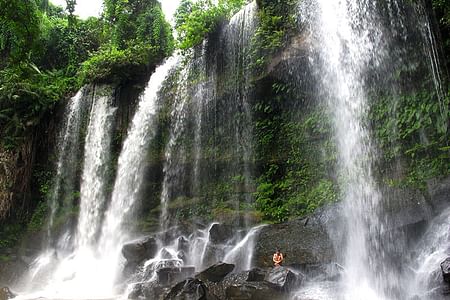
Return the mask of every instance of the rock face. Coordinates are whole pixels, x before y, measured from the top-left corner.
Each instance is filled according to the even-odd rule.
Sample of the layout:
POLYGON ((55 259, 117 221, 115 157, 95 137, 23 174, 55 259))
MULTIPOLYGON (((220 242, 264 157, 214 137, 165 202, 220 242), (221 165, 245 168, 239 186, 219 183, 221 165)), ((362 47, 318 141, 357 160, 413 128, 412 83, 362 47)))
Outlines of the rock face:
POLYGON ((440 265, 441 269, 443 278, 445 282, 450 283, 450 257, 447 257, 440 265))
POLYGON ((218 300, 216 297, 210 294, 206 286, 201 280, 197 279, 190 278, 186 280, 179 283, 173 287, 170 291, 164 298, 164 300, 185 300, 183 299, 190 300, 218 300))
POLYGON ((285 256, 284 265, 299 264, 308 264, 327 263, 333 261, 335 254, 332 241, 327 231, 326 224, 314 220, 306 219, 300 219, 281 224, 270 225, 263 227, 260 231, 256 242, 255 251, 255 265, 263 268, 273 266, 272 256, 278 247, 285 256))
POLYGON ((229 225, 223 224, 215 224, 213 225, 212 225, 209 231, 210 239, 211 242, 215 244, 221 244, 225 243, 230 239, 233 237, 233 227, 229 225))
POLYGON ((232 272, 235 266, 232 264, 222 263, 218 263, 206 269, 197 275, 197 278, 204 281, 218 282, 222 280, 227 275, 232 272))
POLYGON ((195 267, 185 267, 175 268, 165 267, 167 268, 162 268, 156 271, 158 283, 163 286, 169 286, 174 284, 194 275, 195 271, 195 267))
POLYGON ((151 237, 148 237, 143 239, 131 242, 124 245, 122 249, 122 253, 128 262, 139 263, 143 261, 151 258, 155 256, 155 255, 158 250, 157 242, 155 238, 151 237))
POLYGON ((271 284, 275 287, 280 290, 289 292, 293 291, 298 288, 301 284, 303 280, 303 276, 301 274, 297 274, 288 269, 284 267, 279 266, 272 269, 266 276, 265 281, 271 284))

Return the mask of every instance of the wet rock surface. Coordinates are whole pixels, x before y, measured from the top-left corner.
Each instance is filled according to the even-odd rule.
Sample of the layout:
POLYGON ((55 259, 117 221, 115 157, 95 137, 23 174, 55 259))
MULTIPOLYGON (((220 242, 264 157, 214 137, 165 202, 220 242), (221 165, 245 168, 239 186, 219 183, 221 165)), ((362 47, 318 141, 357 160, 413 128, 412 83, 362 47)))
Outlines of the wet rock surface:
POLYGON ((225 243, 232 238, 234 234, 234 230, 232 226, 231 225, 221 224, 213 224, 210 229, 209 232, 210 237, 210 241, 215 244, 221 244, 225 243))
MULTIPOLYGON (((304 264, 327 263, 334 260, 335 254, 332 241, 327 230, 326 223, 325 223, 308 218, 295 220, 281 224, 269 225, 261 228, 255 246, 255 260, 256 266, 263 268, 273 266, 272 256, 278 247, 285 256, 284 265, 299 264, 304 264)), ((315 219, 321 216, 314 216, 315 219)))
POLYGON ((198 279, 189 278, 174 286, 169 292, 163 299, 166 300, 218 300, 218 298, 211 294, 208 289, 204 282, 198 279))
POLYGON ((195 271, 195 267, 184 267, 176 268, 166 267, 160 269, 156 271, 158 283, 163 286, 169 286, 174 284, 194 275, 195 271))
POLYGON ((303 275, 299 273, 295 273, 287 268, 279 266, 272 269, 265 277, 265 281, 273 285, 277 289, 288 292, 294 291, 296 289, 300 286, 303 280, 303 275))
POLYGON ((225 276, 232 272, 234 270, 235 266, 236 265, 224 263, 217 263, 206 269, 198 274, 196 277, 201 280, 204 281, 218 282, 225 278, 225 276))
POLYGON ((446 283, 450 283, 450 257, 447 257, 440 265, 441 270, 443 278, 443 279, 446 283))
POLYGON ((150 258, 154 257, 158 250, 158 247, 156 239, 152 237, 148 237, 138 240, 125 244, 122 248, 122 253, 126 260, 133 263, 139 263, 150 258))

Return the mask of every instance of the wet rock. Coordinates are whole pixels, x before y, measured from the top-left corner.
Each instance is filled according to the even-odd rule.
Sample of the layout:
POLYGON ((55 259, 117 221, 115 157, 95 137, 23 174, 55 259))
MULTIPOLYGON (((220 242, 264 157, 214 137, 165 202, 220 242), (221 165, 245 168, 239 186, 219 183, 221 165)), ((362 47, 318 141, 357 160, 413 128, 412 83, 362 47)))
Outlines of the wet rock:
POLYGON ((299 288, 303 280, 303 275, 295 273, 288 269, 284 267, 278 266, 280 267, 275 267, 266 275, 265 281, 271 284, 275 287, 280 290, 289 292, 295 290, 299 288))
POLYGON ((128 299, 162 299, 161 295, 165 292, 165 289, 157 283, 153 281, 148 282, 140 283, 134 285, 131 290, 131 291, 128 295, 128 299))
POLYGON ((195 272, 195 267, 189 267, 171 268, 165 267, 167 268, 162 268, 156 271, 158 282, 160 285, 165 286, 169 286, 193 276, 195 272))
POLYGON ((11 291, 8 287, 4 287, 0 289, 0 300, 6 300, 11 299, 17 296, 16 294, 11 291))
POLYGON ((210 242, 214 244, 223 244, 225 243, 233 237, 234 231, 232 226, 224 224, 213 224, 210 229, 209 232, 210 242))
POLYGON ((156 239, 152 237, 148 237, 143 239, 135 241, 125 244, 122 248, 122 253, 128 262, 132 262, 139 263, 145 260, 152 258, 156 255, 158 248, 156 239))
POLYGON ((285 255, 284 265, 300 264, 310 264, 327 263, 332 262, 335 258, 334 244, 330 236, 338 236, 338 234, 329 234, 327 228, 337 228, 333 225, 327 226, 328 222, 335 222, 332 218, 336 218, 336 213, 328 210, 317 214, 306 219, 299 219, 280 224, 268 225, 260 229, 258 236, 255 243, 255 253, 254 255, 256 266, 264 268, 273 266, 272 257, 277 248, 280 248, 282 253, 285 255))
POLYGON ((264 280, 267 274, 267 271, 264 270, 259 268, 255 268, 249 271, 248 272, 248 273, 246 281, 255 282, 265 281, 264 280))
POLYGON ((222 280, 227 275, 232 272, 235 266, 236 265, 224 263, 218 263, 206 269, 197 275, 196 277, 203 281, 207 280, 213 282, 218 282, 222 280))
POLYGON ((183 281, 172 287, 168 294, 164 298, 164 300, 218 300, 214 295, 210 294, 206 286, 201 280, 197 279, 190 278, 183 281))
POLYGON ((443 279, 445 282, 450 283, 450 257, 449 257, 445 259, 440 265, 442 273, 443 279))
POLYGON ((282 292, 271 287, 269 283, 265 282, 248 282, 237 285, 233 285, 226 288, 226 300, 240 300, 244 299, 253 300, 279 300, 286 299, 286 294, 282 293, 282 292))

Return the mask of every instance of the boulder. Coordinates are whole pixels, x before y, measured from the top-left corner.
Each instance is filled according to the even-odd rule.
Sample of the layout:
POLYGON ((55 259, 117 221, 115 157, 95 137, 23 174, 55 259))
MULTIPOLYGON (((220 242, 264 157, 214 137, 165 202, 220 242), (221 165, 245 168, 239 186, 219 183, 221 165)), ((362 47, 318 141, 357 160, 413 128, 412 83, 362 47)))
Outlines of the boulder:
POLYGON ((169 286, 193 276, 195 272, 195 267, 185 267, 173 268, 167 267, 165 268, 161 268, 156 271, 158 283, 163 286, 169 286))
POLYGON ((289 292, 293 291, 299 288, 303 280, 303 275, 299 274, 300 273, 295 273, 288 269, 282 266, 278 266, 273 268, 266 276, 265 281, 269 283, 279 290, 289 292))
POLYGON ((224 244, 232 238, 234 234, 234 229, 232 226, 224 224, 213 224, 210 229, 209 232, 209 238, 211 243, 216 244, 224 244))
MULTIPOLYGON (((282 253, 285 255, 284 265, 299 264, 310 264, 327 263, 332 262, 335 258, 334 244, 330 236, 340 236, 328 232, 328 228, 337 228, 333 225, 327 226, 328 222, 334 221, 322 215, 329 212, 326 211, 317 216, 313 216, 306 219, 299 219, 280 224, 267 225, 260 229, 258 236, 255 243, 255 250, 254 259, 257 267, 265 268, 273 266, 272 257, 277 248, 280 248, 282 253)), ((332 218, 336 218, 335 213, 330 213, 332 218)))
POLYGON ((164 298, 164 300, 183 300, 187 299, 192 300, 218 300, 214 295, 210 294, 206 286, 201 280, 197 279, 189 278, 177 284, 173 287, 170 290, 164 298))
POLYGON ((248 273, 246 281, 253 282, 257 282, 264 281, 265 278, 267 274, 267 271, 264 270, 259 268, 255 268, 249 271, 248 272, 248 273))
POLYGON ((450 283, 450 257, 448 257, 440 264, 442 275, 445 282, 450 283))
POLYGON ((196 276, 199 280, 205 281, 218 282, 225 278, 225 276, 232 272, 235 266, 236 265, 220 262, 216 264, 215 264, 201 272, 196 276))
POLYGON ((122 253, 126 260, 129 262, 139 263, 145 260, 152 258, 156 255, 158 248, 157 242, 155 238, 151 237, 148 237, 143 239, 138 240, 125 244, 122 248, 122 253))
POLYGON ((17 295, 12 292, 8 287, 4 287, 0 289, 0 300, 6 300, 11 299, 17 296, 17 295))
POLYGON ((165 289, 156 282, 154 281, 150 281, 148 282, 140 283, 136 284, 131 288, 131 292, 128 295, 128 299, 161 299, 161 295, 165 292, 165 289))
POLYGON ((282 300, 287 298, 285 294, 280 291, 273 288, 269 283, 265 282, 248 282, 237 285, 232 285, 226 288, 226 300, 240 300, 244 299, 253 300, 282 300))

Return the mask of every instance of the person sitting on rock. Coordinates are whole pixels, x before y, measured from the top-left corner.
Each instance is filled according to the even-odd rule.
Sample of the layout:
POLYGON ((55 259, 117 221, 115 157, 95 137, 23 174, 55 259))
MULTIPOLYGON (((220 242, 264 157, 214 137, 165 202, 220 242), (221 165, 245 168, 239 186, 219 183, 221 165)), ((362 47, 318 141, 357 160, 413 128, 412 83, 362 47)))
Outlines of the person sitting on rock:
POLYGON ((277 249, 275 253, 273 254, 273 258, 274 266, 281 266, 281 265, 283 261, 284 260, 283 255, 280 251, 280 249, 277 249))

